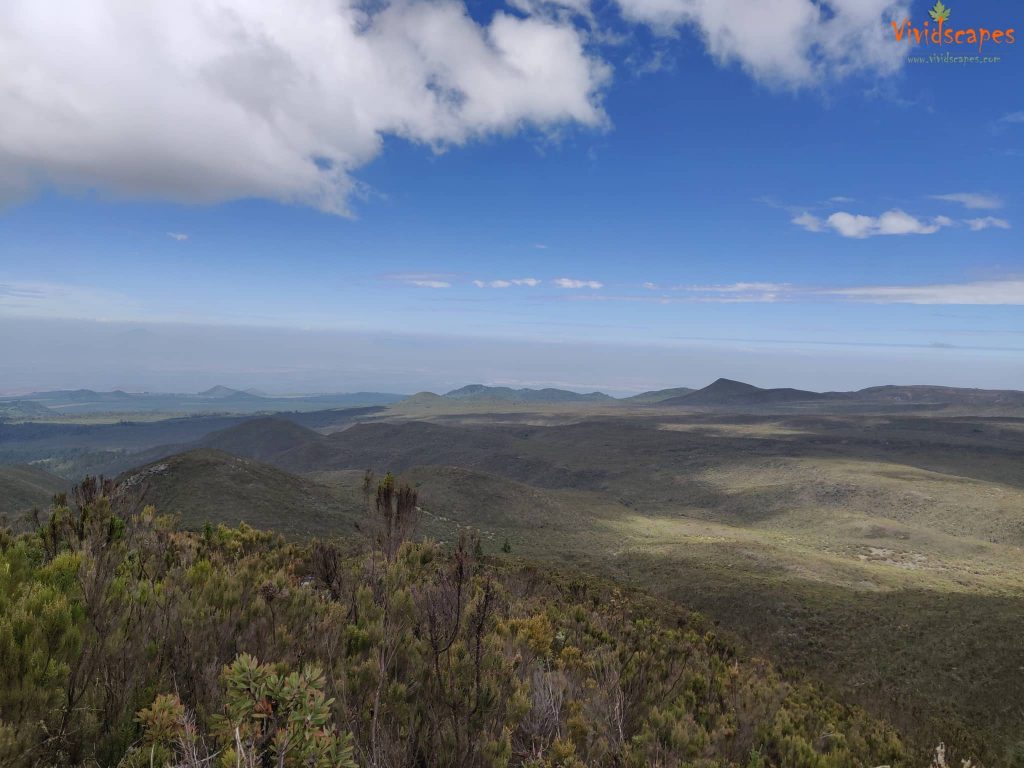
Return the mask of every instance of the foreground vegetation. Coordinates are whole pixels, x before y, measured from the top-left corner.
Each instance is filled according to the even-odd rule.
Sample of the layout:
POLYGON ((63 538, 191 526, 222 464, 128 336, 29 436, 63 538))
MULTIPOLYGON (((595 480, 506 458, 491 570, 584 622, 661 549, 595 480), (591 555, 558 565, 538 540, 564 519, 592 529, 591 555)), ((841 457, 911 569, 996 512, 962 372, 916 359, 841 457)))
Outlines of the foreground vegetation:
POLYGON ((0 764, 14 766, 88 765, 361 766, 720 766, 810 768, 911 764, 896 732, 863 712, 828 699, 809 685, 784 679, 766 662, 742 658, 699 617, 611 585, 550 574, 528 564, 485 557, 476 538, 464 532, 450 547, 411 539, 418 510, 416 493, 387 477, 377 485, 367 478, 366 544, 295 544, 247 527, 207 526, 200 534, 178 531, 150 507, 140 511, 110 484, 88 480, 62 499, 35 533, 0 538, 0 764))

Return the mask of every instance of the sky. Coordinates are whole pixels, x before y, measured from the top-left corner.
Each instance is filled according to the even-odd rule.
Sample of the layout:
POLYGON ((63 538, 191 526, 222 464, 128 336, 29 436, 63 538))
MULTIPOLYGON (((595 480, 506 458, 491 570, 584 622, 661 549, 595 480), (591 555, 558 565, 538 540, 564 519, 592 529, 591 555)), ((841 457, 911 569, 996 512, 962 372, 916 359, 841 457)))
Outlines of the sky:
POLYGON ((1003 30, 1002 41, 935 45, 893 32, 928 23, 931 3, 878 0, 511 0, 507 3, 391 2, 184 0, 134 4, 108 0, 7 0, 0 16, 0 391, 77 387, 193 392, 217 383, 275 391, 442 390, 470 382, 626 392, 673 386, 703 386, 721 375, 763 385, 845 390, 891 382, 1024 389, 1024 96, 1024 45, 1007 31, 1023 25, 1017 2, 950 3, 945 30, 1003 30))

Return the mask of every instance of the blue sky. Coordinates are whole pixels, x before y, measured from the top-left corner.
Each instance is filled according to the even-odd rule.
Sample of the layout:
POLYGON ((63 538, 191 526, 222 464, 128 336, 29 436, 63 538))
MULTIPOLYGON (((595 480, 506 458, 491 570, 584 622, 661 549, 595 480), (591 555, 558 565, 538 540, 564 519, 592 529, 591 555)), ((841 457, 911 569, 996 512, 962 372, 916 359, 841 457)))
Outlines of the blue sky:
MULTIPOLYGON (((336 42, 386 46, 379 73, 373 51, 312 63, 295 54, 288 68, 336 81, 313 95, 261 73, 258 94, 286 117, 247 103, 251 124, 217 116, 209 100, 250 98, 229 50, 213 47, 199 79, 169 79, 181 48, 168 47, 167 61, 135 45, 155 28, 152 19, 118 19, 111 3, 86 2, 76 25, 57 31, 18 2, 0 13, 0 41, 21 43, 0 78, 0 106, 15 122, 0 133, 0 326, 10 331, 0 370, 10 389, 76 385, 185 389, 214 382, 288 389, 437 388, 466 381, 628 390, 703 383, 725 374, 763 384, 837 388, 910 381, 1018 388, 1024 385, 1024 254, 1021 237, 1024 146, 1021 43, 984 48, 999 63, 907 63, 931 50, 892 42, 888 18, 926 19, 929 4, 837 1, 807 18, 808 0, 756 4, 734 0, 724 17, 691 0, 573 3, 476 6, 396 3, 375 20, 380 38, 336 42), (319 361, 347 336, 394 344, 403 337, 445 347, 444 362, 411 361, 406 368, 351 349, 325 369, 319 361), (240 351, 239 336, 281 338, 268 328, 336 340, 310 348, 306 362, 269 344, 261 356, 288 358, 272 375, 240 351), (167 359, 145 362, 97 339, 134 328, 168 336, 167 359), (104 352, 104 364, 44 365, 36 355, 77 334, 104 352), (112 34, 110 66, 141 68, 147 76, 115 88, 92 69, 71 69, 112 34), (521 44, 524 53, 513 79, 498 68, 521 44), (390 65, 407 53, 426 86, 390 65), (436 41, 415 36, 433 22, 454 24, 436 41), (171 104, 176 111, 159 123, 138 115, 171 104), (363 67, 374 86, 338 73, 363 67), (208 72, 228 72, 219 88, 208 89, 208 72), (13 345, 14 330, 40 343, 13 345), (441 89, 440 106, 417 106, 441 89), (185 343, 182 326, 205 329, 185 343), (83 28, 94 31, 89 44, 76 42, 83 28), (80 77, 74 97, 60 89, 80 77)), ((953 26, 1015 27, 1021 20, 1015 3, 951 5, 953 26)), ((172 42, 205 51, 203 34, 186 18, 196 3, 167 6, 172 42)), ((298 27, 280 35, 265 17, 275 56, 308 48, 298 27)), ((238 65, 247 78, 265 65, 263 53, 238 65)), ((329 4, 309 0, 308 13, 330 13, 329 4)))

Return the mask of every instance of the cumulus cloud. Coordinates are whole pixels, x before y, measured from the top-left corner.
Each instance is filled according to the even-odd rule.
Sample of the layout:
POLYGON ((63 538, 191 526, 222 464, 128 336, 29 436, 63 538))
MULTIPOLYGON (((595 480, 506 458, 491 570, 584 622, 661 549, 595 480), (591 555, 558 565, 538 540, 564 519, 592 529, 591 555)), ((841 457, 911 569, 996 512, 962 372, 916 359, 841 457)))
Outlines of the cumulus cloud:
POLYGON ((958 203, 969 209, 996 209, 1001 208, 1003 204, 1001 199, 994 195, 988 193, 966 192, 952 193, 938 195, 931 195, 932 199, 958 203))
POLYGON ((905 56, 905 44, 901 47, 893 38, 888 22, 904 18, 908 12, 905 5, 890 0, 737 0, 617 0, 624 16, 630 20, 647 24, 668 34, 680 28, 691 27, 702 37, 711 55, 721 63, 737 63, 752 76, 763 82, 792 87, 809 85, 829 76, 843 76, 857 70, 885 74, 898 70, 905 56))
MULTIPOLYGON (((352 197, 365 191, 354 174, 381 152, 386 138, 394 135, 439 151, 488 136, 510 134, 528 127, 548 132, 571 124, 593 128, 608 124, 601 100, 612 70, 595 49, 612 34, 595 28, 588 0, 509 0, 517 15, 499 10, 483 22, 470 17, 463 0, 298 0, 288 4, 227 0, 154 0, 140 4, 112 0, 6 0, 0 14, 0 197, 22 196, 47 183, 66 189, 95 189, 109 195, 205 204, 255 196, 347 215, 352 197)), ((738 64, 758 81, 792 87, 812 85, 856 71, 885 74, 899 68, 906 51, 891 38, 886 21, 907 14, 896 0, 616 0, 624 19, 669 34, 693 28, 719 64, 738 64)))
POLYGON ((565 278, 564 277, 553 280, 553 284, 561 288, 574 289, 586 288, 595 289, 601 289, 604 283, 594 280, 584 280, 565 278))
POLYGON ((189 240, 188 234, 184 233, 176 232, 168 232, 167 236, 172 239, 180 242, 189 240))
POLYGON ((822 232, 830 229, 844 237, 860 239, 873 236, 888 235, 932 234, 944 227, 953 226, 953 220, 945 216, 936 216, 928 220, 918 218, 899 209, 892 209, 877 217, 840 211, 834 213, 823 219, 806 212, 791 221, 810 232, 822 232))
POLYGON ((480 280, 473 280, 473 284, 480 288, 507 288, 515 286, 520 286, 535 287, 541 284, 541 280, 534 278, 521 278, 517 279, 501 279, 488 281, 480 280))
POLYGON ((1000 218, 989 216, 987 217, 968 219, 964 221, 972 231, 978 231, 990 228, 1011 229, 1010 224, 1007 220, 1000 218))
POLYGON ((605 123, 600 94, 609 77, 609 67, 584 48, 584 33, 568 22, 547 16, 523 18, 498 11, 486 24, 473 21, 462 2, 402 0, 369 5, 350 0, 299 0, 287 4, 226 0, 155 0, 143 3, 85 0, 70 5, 52 0, 7 0, 0 11, 0 188, 10 197, 49 182, 64 188, 94 188, 113 195, 205 203, 255 196, 310 206, 332 213, 349 214, 349 198, 358 185, 351 173, 380 153, 385 136, 394 135, 439 149, 529 126, 546 129, 571 123, 594 127, 605 123))

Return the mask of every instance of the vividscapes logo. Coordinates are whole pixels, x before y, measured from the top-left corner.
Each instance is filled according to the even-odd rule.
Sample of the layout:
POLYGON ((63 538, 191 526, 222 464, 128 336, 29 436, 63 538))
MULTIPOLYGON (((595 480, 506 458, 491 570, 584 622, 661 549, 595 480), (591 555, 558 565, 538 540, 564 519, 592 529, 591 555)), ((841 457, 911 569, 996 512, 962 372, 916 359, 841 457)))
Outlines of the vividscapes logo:
POLYGON ((968 45, 977 46, 980 53, 986 45, 1011 45, 1015 43, 1015 28, 993 28, 974 26, 961 28, 950 22, 951 9, 943 4, 942 0, 938 0, 929 12, 930 21, 925 19, 922 26, 914 26, 908 18, 901 23, 892 22, 892 28, 897 42, 905 40, 911 44, 923 44, 927 46, 939 46, 968 45))

